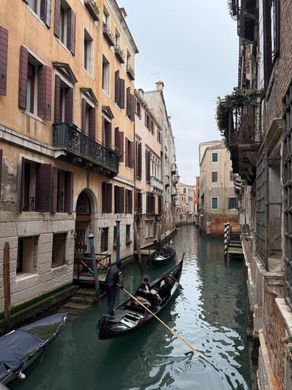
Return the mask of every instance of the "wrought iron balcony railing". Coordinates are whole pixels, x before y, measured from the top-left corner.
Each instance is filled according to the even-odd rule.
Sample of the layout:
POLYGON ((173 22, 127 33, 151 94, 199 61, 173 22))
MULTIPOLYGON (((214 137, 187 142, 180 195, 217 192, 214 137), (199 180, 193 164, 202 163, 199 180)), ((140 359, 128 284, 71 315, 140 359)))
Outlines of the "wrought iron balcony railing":
POLYGON ((103 175, 112 177, 118 174, 119 166, 119 158, 115 151, 111 150, 100 144, 85 134, 74 124, 62 123, 53 125, 53 146, 66 151, 70 160, 79 164, 85 167, 91 167, 93 168, 103 175))

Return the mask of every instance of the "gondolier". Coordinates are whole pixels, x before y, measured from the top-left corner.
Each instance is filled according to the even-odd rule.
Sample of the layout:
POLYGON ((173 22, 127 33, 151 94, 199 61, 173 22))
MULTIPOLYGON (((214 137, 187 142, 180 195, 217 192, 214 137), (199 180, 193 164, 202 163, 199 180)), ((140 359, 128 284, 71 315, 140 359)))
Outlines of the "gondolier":
POLYGON ((123 275, 121 269, 121 263, 117 263, 109 268, 106 275, 105 283, 107 295, 108 309, 108 313, 112 318, 115 314, 113 309, 115 301, 117 291, 118 287, 123 288, 123 275))

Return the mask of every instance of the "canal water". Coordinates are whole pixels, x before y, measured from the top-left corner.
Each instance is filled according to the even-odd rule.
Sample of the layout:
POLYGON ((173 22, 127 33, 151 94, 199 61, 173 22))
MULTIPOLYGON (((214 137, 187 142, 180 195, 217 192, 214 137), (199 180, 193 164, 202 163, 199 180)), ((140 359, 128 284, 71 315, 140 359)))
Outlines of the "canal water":
MULTIPOLYGON (((107 310, 105 300, 76 319, 68 320, 60 335, 47 349, 42 359, 36 362, 26 371, 28 377, 24 382, 16 381, 11 385, 10 389, 73 390, 89 389, 108 390, 143 390, 174 389, 191 390, 250 389, 249 363, 247 334, 248 316, 248 308, 244 266, 241 261, 233 260, 228 264, 224 263, 222 239, 201 237, 194 226, 180 227, 174 240, 178 259, 185 253, 184 266, 179 290, 175 297, 160 315, 165 322, 208 358, 208 362, 196 355, 186 356, 187 348, 166 331, 155 319, 133 334, 113 340, 99 341, 95 331, 96 323, 101 314, 107 310)), ((131 264, 125 268, 125 287, 133 293, 141 281, 141 274, 138 266, 131 264)), ((145 272, 154 278, 175 264, 175 260, 164 267, 155 267, 150 264, 144 264, 145 272)), ((121 292, 117 301, 122 301, 127 297, 121 292)))

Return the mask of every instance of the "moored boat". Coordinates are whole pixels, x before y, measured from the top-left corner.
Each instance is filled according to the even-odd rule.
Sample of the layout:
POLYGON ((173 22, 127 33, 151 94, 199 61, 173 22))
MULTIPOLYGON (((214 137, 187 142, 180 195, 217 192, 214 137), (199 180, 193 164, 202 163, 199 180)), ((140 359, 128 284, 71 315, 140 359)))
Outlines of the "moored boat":
POLYGON ((97 333, 100 339, 108 339, 125 335, 131 333, 142 326, 154 317, 137 302, 137 298, 139 300, 150 309, 150 311, 156 315, 166 306, 173 296, 178 288, 182 270, 183 258, 177 265, 152 282, 150 283, 151 289, 151 295, 153 299, 149 300, 149 293, 143 295, 138 289, 134 301, 131 297, 114 309, 115 314, 113 318, 108 315, 103 315, 97 325, 97 333))
POLYGON ((153 263, 159 264, 164 263, 174 258, 176 254, 176 252, 174 248, 170 247, 164 247, 154 254, 154 255, 152 259, 153 263))
POLYGON ((6 384, 18 377, 22 379, 25 379, 23 372, 27 367, 43 353, 48 344, 52 342, 56 338, 60 331, 66 320, 66 313, 57 313, 57 314, 49 316, 25 326, 21 327, 6 334, 0 337, 0 382, 6 384))

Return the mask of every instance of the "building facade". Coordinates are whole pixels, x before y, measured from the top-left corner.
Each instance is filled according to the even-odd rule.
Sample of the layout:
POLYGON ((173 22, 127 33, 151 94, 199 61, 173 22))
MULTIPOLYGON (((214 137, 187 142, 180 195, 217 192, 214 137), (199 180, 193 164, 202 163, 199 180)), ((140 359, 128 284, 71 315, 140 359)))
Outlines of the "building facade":
POLYGON ((256 381, 260 389, 288 389, 292 387, 292 311, 292 292, 291 199, 291 162, 292 62, 292 9, 290 0, 274 0, 270 1, 256 0, 248 1, 230 1, 230 12, 237 21, 240 47, 239 64, 239 77, 237 89, 218 103, 217 115, 218 125, 225 138, 231 154, 233 170, 237 177, 237 190, 240 206, 240 217, 242 228, 242 242, 247 269, 250 306, 253 316, 254 339, 259 343, 256 381))
POLYGON ((224 234, 224 223, 230 222, 234 232, 238 231, 239 227, 237 205, 237 199, 234 190, 233 175, 229 152, 226 148, 223 141, 210 141, 199 144, 199 151, 200 173, 200 228, 208 234, 224 234))
POLYGON ((135 128, 136 150, 136 155, 135 174, 136 178, 135 199, 136 225, 139 241, 141 248, 148 246, 161 239, 161 226, 163 190, 161 154, 162 148, 162 131, 159 123, 153 114, 149 109, 144 97, 144 93, 141 89, 135 92, 136 100, 135 128))
POLYGON ((156 89, 152 91, 144 91, 144 98, 148 106, 150 111, 155 117, 160 125, 162 138, 161 163, 163 187, 162 222, 162 238, 165 237, 173 232, 175 228, 175 205, 177 192, 176 185, 178 181, 178 172, 176 162, 176 158, 175 143, 171 125, 171 119, 168 114, 163 92, 164 88, 164 84, 161 80, 156 83, 156 89))
POLYGON ((190 224, 195 223, 195 219, 194 198, 194 186, 185 184, 179 181, 177 185, 176 211, 176 226, 180 226, 184 224, 190 224))
MULTIPOLYGON (((0 212, 0 259, 2 271, 3 248, 6 241, 10 247, 10 263, 9 277, 11 296, 11 306, 19 305, 72 283, 80 254, 87 250, 87 237, 90 231, 95 235, 95 252, 111 255, 115 259, 115 222, 117 213, 121 222, 121 257, 127 257, 133 253, 133 227, 134 161, 135 155, 134 115, 135 103, 133 82, 134 78, 135 55, 138 51, 125 20, 125 13, 114 0, 94 1, 79 0, 25 1, 3 0, 0 9, 0 71, 1 75, 0 98, 0 178, 1 191, 0 212), (11 2, 14 10, 11 14, 11 2)), ((5 305, 2 275, 0 281, 0 312, 5 305)))

